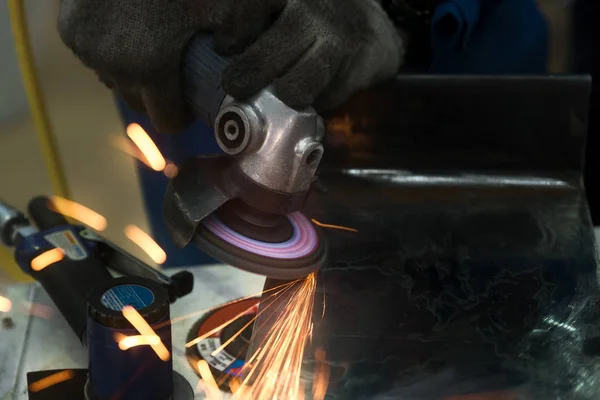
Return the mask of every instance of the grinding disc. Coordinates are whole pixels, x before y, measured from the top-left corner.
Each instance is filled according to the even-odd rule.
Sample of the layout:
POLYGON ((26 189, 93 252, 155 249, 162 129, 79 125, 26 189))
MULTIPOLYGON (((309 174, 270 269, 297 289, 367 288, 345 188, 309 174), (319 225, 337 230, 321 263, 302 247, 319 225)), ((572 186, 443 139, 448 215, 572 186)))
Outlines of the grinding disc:
POLYGON ((319 268, 325 260, 327 253, 327 248, 325 239, 318 228, 306 217, 300 211, 286 216, 292 228, 292 234, 290 238, 277 242, 257 240, 236 231, 227 225, 215 213, 203 220, 194 239, 194 243, 202 250, 213 257, 223 262, 247 271, 278 279, 294 279, 305 276, 319 268))
POLYGON ((225 327, 215 332, 205 339, 186 349, 186 355, 191 366, 197 373, 197 362, 202 359, 207 362, 220 388, 225 391, 229 391, 229 382, 232 378, 241 376, 241 370, 245 363, 250 339, 253 328, 252 323, 219 353, 213 356, 211 354, 255 317, 258 311, 260 297, 253 297, 222 306, 204 315, 192 328, 188 335, 188 342, 214 329, 248 309, 248 312, 225 327))

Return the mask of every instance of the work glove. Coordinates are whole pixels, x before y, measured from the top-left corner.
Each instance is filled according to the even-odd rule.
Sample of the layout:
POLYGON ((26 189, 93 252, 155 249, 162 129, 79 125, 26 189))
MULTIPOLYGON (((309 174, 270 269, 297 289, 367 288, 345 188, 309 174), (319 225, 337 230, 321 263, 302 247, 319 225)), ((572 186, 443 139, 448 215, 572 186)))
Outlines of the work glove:
POLYGON ((133 109, 147 112, 157 130, 167 132, 182 130, 192 119, 182 95, 181 63, 183 51, 191 38, 198 31, 213 33, 217 52, 226 55, 235 55, 223 76, 223 85, 227 93, 238 99, 245 99, 273 82, 277 96, 290 106, 298 108, 314 103, 319 110, 338 106, 353 92, 393 75, 397 70, 403 58, 402 42, 392 23, 376 0, 79 0, 61 0, 58 26, 61 38, 86 65, 94 70, 108 87, 115 89, 133 109))

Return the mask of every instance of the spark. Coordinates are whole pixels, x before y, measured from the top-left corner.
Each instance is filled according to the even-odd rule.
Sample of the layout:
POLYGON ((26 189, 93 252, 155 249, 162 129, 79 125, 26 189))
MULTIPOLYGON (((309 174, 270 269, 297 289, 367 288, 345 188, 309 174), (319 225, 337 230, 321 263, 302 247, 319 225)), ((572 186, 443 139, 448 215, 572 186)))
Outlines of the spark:
POLYGON ((338 225, 327 224, 323 223, 320 222, 315 219, 311 219, 312 222, 316 225, 325 228, 335 229, 347 231, 357 233, 358 231, 357 229, 338 225))
POLYGON ((160 337, 154 335, 150 336, 138 335, 132 336, 128 336, 118 333, 115 334, 115 339, 118 343, 119 348, 124 351, 130 348, 139 346, 144 345, 159 345, 161 342, 160 337))
POLYGON ((105 217, 90 209, 76 202, 57 196, 52 196, 49 202, 49 208, 54 211, 77 220, 89 226, 98 231, 102 231, 106 229, 107 225, 107 221, 105 217))
POLYGON ((56 263, 64 259, 64 251, 58 248, 54 248, 43 253, 35 257, 31 262, 31 266, 32 270, 36 271, 40 271, 51 265, 56 263))
POLYGON ((234 394, 238 391, 241 385, 238 379, 234 377, 235 378, 231 378, 228 384, 231 391, 234 394))
POLYGON ((205 385, 205 391, 207 398, 211 399, 218 400, 222 399, 222 394, 218 387, 210 369, 208 363, 204 360, 198 360, 197 366, 199 373, 205 385))
POLYGON ((241 386, 233 398, 242 399, 264 399, 283 398, 293 400, 298 400, 304 397, 303 388, 300 375, 304 351, 310 331, 316 284, 316 275, 312 273, 291 288, 290 296, 284 299, 282 313, 275 313, 275 319, 261 345, 254 355, 256 359, 255 363, 250 367, 250 363, 244 366, 247 373, 241 386))
MULTIPOLYGON (((122 136, 113 135, 110 139, 111 145, 115 148, 137 159, 148 167, 154 170, 155 169, 150 163, 144 154, 136 144, 132 141, 122 136)), ((165 166, 162 170, 166 177, 171 179, 177 176, 179 171, 177 166, 173 163, 165 160, 165 166)))
POLYGON ((125 228, 125 235, 138 246, 148 254, 152 260, 158 264, 162 264, 167 260, 167 256, 164 250, 145 232, 135 225, 127 225, 125 228))
POLYGON ((113 146, 114 147, 135 158, 142 162, 149 167, 152 168, 149 162, 144 155, 140 150, 133 142, 122 136, 115 136, 117 135, 111 137, 110 141, 113 146))
MULTIPOLYGON (((154 336, 158 336, 150 326, 138 312, 133 307, 129 306, 125 306, 122 311, 124 316, 142 335, 147 337, 154 336)), ((162 342, 160 340, 158 344, 150 344, 153 349, 162 361, 167 361, 170 359, 170 353, 162 342)))
POLYGON ((237 332, 230 338, 226 341, 219 347, 213 351, 210 355, 214 357, 217 355, 231 343, 236 338, 255 321, 258 315, 254 317, 237 332))
POLYGON ((143 128, 139 124, 133 123, 127 127, 127 136, 135 143, 149 163, 150 167, 156 171, 163 171, 167 163, 158 148, 143 128))
MULTIPOLYGON (((252 305, 246 309, 225 322, 200 336, 185 344, 187 348, 188 348, 212 335, 217 332, 221 330, 230 324, 248 313, 256 305, 252 305)), ((282 287, 283 288, 271 296, 276 296, 283 291, 291 287, 291 283, 287 283, 271 289, 264 291, 264 293, 272 291, 277 288, 282 287)), ((263 311, 265 310, 261 310, 257 315, 257 318, 263 311)), ((240 330, 237 334, 239 335, 241 332, 240 330)), ((243 327, 242 331, 245 329, 243 327)))
POLYGON ((219 331, 247 313, 254 307, 254 305, 241 312, 232 318, 228 320, 222 324, 200 336, 185 344, 187 348, 188 348, 214 334, 214 333, 219 331))
POLYGON ((68 380, 73 378, 74 374, 72 370, 64 370, 59 372, 58 372, 41 379, 29 385, 29 390, 32 392, 38 392, 48 388, 49 387, 68 380))
POLYGON ((330 375, 330 370, 329 366, 326 362, 325 357, 325 352, 322 348, 318 348, 315 353, 316 369, 313 376, 313 400, 324 400, 326 393, 330 375))
POLYGON ((254 360, 258 358, 258 355, 261 351, 262 347, 259 347, 256 352, 252 355, 246 363, 246 364, 251 366, 253 364, 254 360))
POLYGON ((12 304, 11 300, 3 296, 0 296, 0 312, 5 312, 5 313, 9 312, 12 308, 12 304))
POLYGON ((299 385, 298 396, 296 400, 305 400, 305 387, 303 383, 301 381, 299 385))
POLYGON ((178 168, 175 164, 171 163, 168 163, 164 169, 164 171, 163 171, 165 175, 166 176, 171 179, 177 176, 179 171, 178 172, 178 168))
MULTIPOLYGON (((210 355, 214 357, 220 353, 224 349, 236 338, 246 329, 263 313, 274 303, 272 302, 258 312, 256 316, 255 316, 247 323, 219 347, 213 351, 210 355)), ((281 293, 286 291, 289 287, 289 286, 272 295, 273 298, 275 298, 281 293)), ((227 322, 229 323, 234 322, 236 318, 227 322)))

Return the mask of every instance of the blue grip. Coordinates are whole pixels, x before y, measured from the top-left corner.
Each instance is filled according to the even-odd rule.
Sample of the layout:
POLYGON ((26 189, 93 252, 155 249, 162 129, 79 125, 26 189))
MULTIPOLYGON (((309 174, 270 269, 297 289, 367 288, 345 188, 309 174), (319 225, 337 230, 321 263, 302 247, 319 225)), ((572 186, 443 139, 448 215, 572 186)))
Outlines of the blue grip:
MULTIPOLYGON (((132 348, 125 351, 120 349, 115 337, 117 333, 127 336, 140 335, 136 329, 117 329, 104 326, 90 318, 88 319, 87 340, 89 355, 89 379, 92 385, 92 391, 97 400, 125 399, 130 400, 145 400, 152 399, 163 400, 172 398, 173 387, 172 381, 173 372, 172 358, 165 362, 159 359, 150 346, 144 345, 132 348)), ((171 327, 169 323, 169 316, 166 317, 151 326, 170 352, 172 348, 171 327)))
POLYGON ((213 42, 212 36, 205 34, 198 34, 191 41, 185 53, 183 63, 184 95, 189 106, 194 114, 212 127, 213 126, 223 100, 226 95, 221 83, 222 77, 222 73, 228 63, 228 59, 220 56, 215 52, 213 42))

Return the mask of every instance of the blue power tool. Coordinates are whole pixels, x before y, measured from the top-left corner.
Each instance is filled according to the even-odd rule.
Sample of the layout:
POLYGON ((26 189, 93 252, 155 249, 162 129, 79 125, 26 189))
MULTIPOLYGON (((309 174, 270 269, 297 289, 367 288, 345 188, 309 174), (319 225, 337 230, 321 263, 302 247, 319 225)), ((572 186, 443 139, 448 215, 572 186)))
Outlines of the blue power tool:
MULTIPOLYGON (((158 399, 193 399, 193 391, 185 379, 173 371, 171 359, 161 359, 150 346, 137 346, 122 351, 117 338, 141 334, 125 318, 122 311, 125 306, 132 306, 146 321, 171 353, 170 303, 193 291, 193 274, 182 272, 169 277, 154 269, 82 226, 72 225, 61 215, 49 209, 49 198, 38 197, 29 202, 28 211, 37 228, 32 225, 24 214, 0 201, 0 240, 4 245, 15 248, 15 259, 22 270, 40 282, 76 335, 88 349, 89 361, 88 370, 74 370, 80 379, 71 379, 67 385, 57 385, 42 391, 29 393, 30 400, 61 398, 95 400, 122 399, 127 400, 158 399), (58 247, 64 253, 62 259, 41 269, 32 267, 35 258, 58 247), (107 268, 126 276, 115 279, 107 268)), ((28 381, 38 381, 52 371, 28 372, 28 381)))

